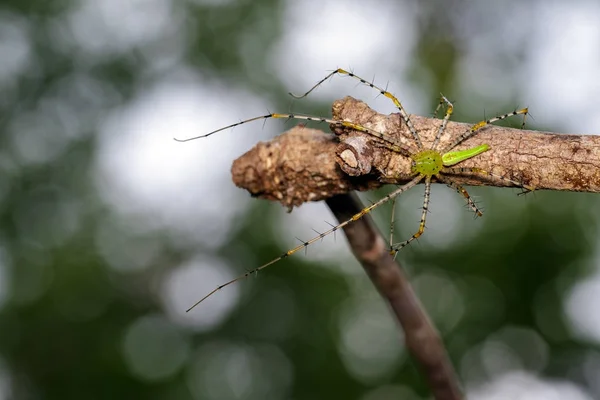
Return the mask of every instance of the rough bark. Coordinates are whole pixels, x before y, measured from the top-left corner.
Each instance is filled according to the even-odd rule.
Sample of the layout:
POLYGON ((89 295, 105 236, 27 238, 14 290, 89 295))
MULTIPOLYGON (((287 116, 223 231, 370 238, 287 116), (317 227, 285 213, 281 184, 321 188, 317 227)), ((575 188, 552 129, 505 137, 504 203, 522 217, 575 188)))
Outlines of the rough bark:
MULTIPOLYGON (((297 126, 265 143, 261 142, 234 162, 232 169, 233 180, 237 186, 247 189, 252 195, 280 202, 288 208, 310 201, 318 201, 355 190, 370 190, 385 184, 380 180, 393 175, 399 184, 408 182, 411 171, 411 159, 382 147, 378 140, 362 133, 334 127, 335 136, 301 126, 297 126)), ((600 192, 600 137, 549 133, 494 126, 488 126, 456 148, 463 149, 485 143, 491 145, 491 150, 458 164, 462 167, 477 167, 534 187, 539 190, 556 190, 600 192)), ((349 120, 397 138, 416 150, 409 132, 398 114, 382 115, 372 110, 363 102, 347 97, 333 104, 333 118, 349 120)), ((432 142, 440 124, 439 119, 411 115, 411 119, 418 131, 426 148, 432 142)), ((474 175, 454 175, 452 179, 459 183, 470 185, 507 186, 505 181, 474 175)), ((472 125, 450 121, 438 148, 442 148, 454 138, 472 125)))

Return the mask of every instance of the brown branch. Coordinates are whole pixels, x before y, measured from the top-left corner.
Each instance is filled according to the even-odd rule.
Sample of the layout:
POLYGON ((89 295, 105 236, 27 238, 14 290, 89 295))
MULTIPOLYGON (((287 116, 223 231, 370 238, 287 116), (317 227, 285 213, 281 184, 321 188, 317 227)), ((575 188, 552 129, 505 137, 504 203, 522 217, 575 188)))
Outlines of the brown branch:
MULTIPOLYGON (((317 201, 354 190, 369 190, 383 185, 379 178, 394 176, 399 184, 407 182, 410 175, 410 159, 385 148, 375 139, 365 134, 336 128, 336 136, 319 131, 298 126, 266 143, 260 143, 233 163, 232 172, 234 183, 256 196, 278 201, 290 208, 308 201, 317 201)), ((600 136, 557 134, 491 126, 461 144, 460 149, 486 143, 491 146, 491 150, 463 162, 459 166, 480 168, 524 183, 539 189, 600 192, 600 136)), ((372 110, 364 103, 347 96, 333 104, 333 117, 345 119, 393 136, 414 148, 410 135, 398 114, 382 115, 372 110)), ((440 123, 440 119, 410 116, 426 146, 432 142, 440 123)), ((455 176, 456 182, 471 185, 506 186, 505 182, 472 176, 455 176)), ((439 148, 461 133, 470 128, 469 124, 449 122, 439 148)))
MULTIPOLYGON (((384 239, 375 226, 372 217, 368 215, 343 228, 354 254, 382 296, 386 300, 403 329, 407 348, 424 371, 434 397, 439 400, 451 400, 462 399, 462 395, 453 369, 439 335, 412 289, 407 277, 389 253, 384 239)), ((361 210, 362 206, 356 195, 352 194, 337 195, 325 201, 340 222, 347 220, 361 210)))

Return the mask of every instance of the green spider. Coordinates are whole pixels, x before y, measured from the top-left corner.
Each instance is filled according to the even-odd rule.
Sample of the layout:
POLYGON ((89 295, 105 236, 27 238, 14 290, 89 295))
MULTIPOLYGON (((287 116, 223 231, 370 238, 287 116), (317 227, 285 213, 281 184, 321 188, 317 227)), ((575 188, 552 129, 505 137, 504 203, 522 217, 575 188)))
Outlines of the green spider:
POLYGON ((463 150, 451 151, 465 140, 475 135, 483 128, 494 122, 519 114, 524 116, 523 125, 529 109, 525 108, 476 123, 469 129, 440 151, 437 149, 440 139, 453 112, 453 104, 442 95, 436 113, 444 103, 447 108, 433 143, 428 150, 424 147, 418 133, 400 101, 391 93, 343 69, 337 69, 321 80, 302 96, 289 94, 297 99, 305 97, 328 79, 337 74, 349 76, 374 89, 393 101, 409 130, 418 150, 413 152, 397 139, 388 135, 349 121, 332 119, 308 115, 273 113, 245 120, 196 137, 177 141, 183 142, 209 136, 221 131, 254 121, 266 119, 292 119, 322 122, 363 132, 381 141, 385 147, 412 159, 412 179, 374 203, 363 209, 347 220, 289 250, 272 260, 217 287, 189 308, 188 312, 206 299, 225 287, 258 272, 267 267, 305 248, 364 216, 373 210, 391 200, 395 203, 397 196, 425 180, 425 193, 421 217, 418 230, 409 239, 393 244, 393 213, 390 233, 390 253, 396 257, 398 251, 423 234, 429 205, 432 179, 445 184, 464 196, 468 205, 478 217, 482 214, 465 189, 446 175, 469 174, 477 174, 502 180, 530 191, 534 189, 523 184, 478 168, 453 167, 461 162, 474 157, 490 149, 490 145, 484 144, 463 150))

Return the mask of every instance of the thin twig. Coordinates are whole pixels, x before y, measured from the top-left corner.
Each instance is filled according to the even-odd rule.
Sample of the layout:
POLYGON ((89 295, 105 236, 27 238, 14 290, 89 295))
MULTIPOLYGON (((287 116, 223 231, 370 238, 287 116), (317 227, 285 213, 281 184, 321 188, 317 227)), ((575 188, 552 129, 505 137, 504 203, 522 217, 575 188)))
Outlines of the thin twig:
MULTIPOLYGON (((383 237, 375 226, 371 217, 368 215, 343 228, 354 254, 361 264, 377 289, 387 302, 403 329, 407 348, 424 372, 435 399, 442 400, 454 400, 463 398, 456 376, 439 335, 415 294, 405 274, 390 254, 383 237)), ((337 195, 325 201, 340 222, 345 221, 363 208, 356 194, 337 195)))

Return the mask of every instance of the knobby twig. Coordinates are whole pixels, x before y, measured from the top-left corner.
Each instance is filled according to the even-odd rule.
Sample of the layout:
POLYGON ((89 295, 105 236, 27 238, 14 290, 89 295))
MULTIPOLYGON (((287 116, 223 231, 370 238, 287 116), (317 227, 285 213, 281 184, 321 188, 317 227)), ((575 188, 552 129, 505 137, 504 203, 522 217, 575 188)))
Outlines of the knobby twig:
MULTIPOLYGON (((452 366, 448 358, 443 344, 437 331, 431 322, 411 287, 407 277, 389 253, 385 240, 375 226, 371 217, 368 215, 343 228, 353 252, 380 293, 388 303, 403 329, 407 348, 420 365, 424 372, 435 399, 442 400, 454 400, 463 398, 452 366)), ((355 193, 335 196, 325 201, 340 222, 344 221, 361 210, 362 206, 355 193)))
MULTIPOLYGON (((384 185, 379 179, 385 176, 398 176, 398 184, 406 183, 410 174, 411 160, 380 146, 376 140, 362 133, 335 128, 335 135, 298 126, 266 143, 260 143, 233 163, 232 170, 234 183, 248 190, 252 195, 280 202, 288 208, 310 201, 318 201, 355 190, 370 190, 384 185)), ((490 150, 460 164, 465 167, 477 167, 540 189, 572 191, 600 192, 600 136, 557 134, 491 126, 483 129, 475 136, 465 141, 459 148, 463 149, 485 143, 491 146, 490 150)), ((410 134, 398 114, 382 115, 372 110, 364 103, 349 97, 334 102, 333 117, 349 120, 395 137, 411 146, 410 134)), ((410 116, 426 147, 432 142, 440 123, 440 119, 410 116)), ((505 186, 506 182, 473 175, 452 177, 458 183, 470 185, 505 186)), ((463 132, 471 128, 469 124, 450 122, 446 128, 440 148, 463 132)))

